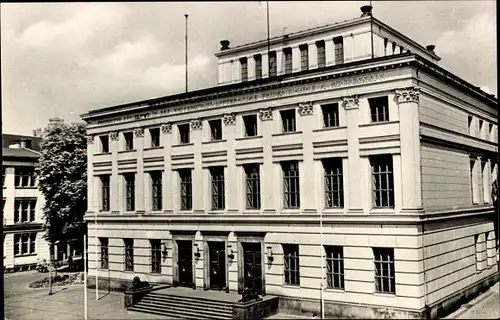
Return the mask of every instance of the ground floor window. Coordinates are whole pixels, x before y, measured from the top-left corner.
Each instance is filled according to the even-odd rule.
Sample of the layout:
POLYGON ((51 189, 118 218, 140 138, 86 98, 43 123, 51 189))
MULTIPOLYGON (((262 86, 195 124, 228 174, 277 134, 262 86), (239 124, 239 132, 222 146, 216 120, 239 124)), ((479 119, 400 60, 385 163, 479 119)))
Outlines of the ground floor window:
POLYGON ((283 246, 284 264, 284 268, 285 284, 292 285, 300 285, 299 259, 299 249, 298 245, 294 244, 284 244, 283 246))
POLYGON ((373 248, 375 265, 375 277, 376 291, 379 292, 386 293, 395 294, 395 282, 394 253, 394 249, 390 248, 373 248))
POLYGON ((14 234, 14 255, 23 255, 32 254, 36 253, 36 233, 23 233, 21 234, 14 234))
POLYGON ((161 273, 161 244, 160 240, 150 240, 151 246, 151 255, 152 269, 152 273, 161 273))

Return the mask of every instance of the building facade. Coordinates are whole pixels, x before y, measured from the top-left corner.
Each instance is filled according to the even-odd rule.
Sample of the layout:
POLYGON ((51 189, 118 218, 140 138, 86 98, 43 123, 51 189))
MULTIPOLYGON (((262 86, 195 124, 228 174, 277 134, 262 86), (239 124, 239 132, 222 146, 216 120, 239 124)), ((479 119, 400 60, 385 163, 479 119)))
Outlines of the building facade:
POLYGON ((492 281, 497 275, 495 236, 489 215, 493 210, 490 187, 497 176, 497 100, 437 65, 440 58, 433 52, 433 46, 421 46, 371 16, 370 8, 364 7, 360 18, 273 39, 255 43, 233 48, 224 40, 218 56, 219 85, 213 88, 91 111, 81 117, 88 123, 88 173, 89 273, 118 288, 137 276, 144 280, 210 290, 242 291, 246 286, 264 294, 280 295, 280 308, 317 313, 322 285, 326 314, 365 317, 420 317, 429 309, 433 318, 450 304, 492 281))
POLYGON ((4 271, 11 271, 29 269, 35 267, 38 261, 49 260, 50 253, 49 246, 43 237, 44 233, 42 226, 44 199, 38 188, 35 172, 35 165, 40 155, 40 137, 2 134, 3 204, 3 231, 4 271))

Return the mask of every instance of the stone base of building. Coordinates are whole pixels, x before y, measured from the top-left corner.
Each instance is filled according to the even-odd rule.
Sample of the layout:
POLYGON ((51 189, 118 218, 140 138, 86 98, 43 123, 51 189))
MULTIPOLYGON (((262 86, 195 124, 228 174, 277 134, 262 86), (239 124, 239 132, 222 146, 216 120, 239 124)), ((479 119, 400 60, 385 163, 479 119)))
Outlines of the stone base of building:
POLYGON ((9 273, 25 271, 35 270, 37 265, 37 263, 28 263, 30 264, 17 265, 8 267, 4 267, 4 273, 9 273))
MULTIPOLYGON (((356 319, 360 318, 369 319, 437 319, 445 316, 456 310, 463 304, 475 298, 480 294, 485 292, 499 280, 499 274, 497 273, 451 296, 447 297, 435 304, 427 308, 420 310, 411 310, 398 308, 358 304, 352 304, 329 301, 324 301, 325 317, 329 318, 348 319, 356 319)), ((279 312, 299 315, 310 318, 314 314, 320 315, 320 300, 280 296, 279 305, 279 312)))
MULTIPOLYGON (((99 277, 98 282, 99 286, 98 287, 99 290, 110 291, 116 291, 123 292, 131 288, 132 282, 131 280, 120 279, 116 278, 103 278, 99 277)), ((95 290, 96 286, 95 276, 88 276, 87 281, 87 287, 95 290)))

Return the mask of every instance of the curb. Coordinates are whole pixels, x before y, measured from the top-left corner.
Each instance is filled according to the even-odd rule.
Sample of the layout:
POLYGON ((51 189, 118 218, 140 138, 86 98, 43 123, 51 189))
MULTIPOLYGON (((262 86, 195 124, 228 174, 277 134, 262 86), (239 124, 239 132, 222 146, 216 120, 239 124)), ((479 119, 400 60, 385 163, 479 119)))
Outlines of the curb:
POLYGON ((490 296, 494 293, 493 288, 494 285, 499 283, 496 283, 485 292, 474 299, 465 304, 464 304, 457 310, 443 319, 454 319, 467 311, 471 308, 476 305, 490 296))

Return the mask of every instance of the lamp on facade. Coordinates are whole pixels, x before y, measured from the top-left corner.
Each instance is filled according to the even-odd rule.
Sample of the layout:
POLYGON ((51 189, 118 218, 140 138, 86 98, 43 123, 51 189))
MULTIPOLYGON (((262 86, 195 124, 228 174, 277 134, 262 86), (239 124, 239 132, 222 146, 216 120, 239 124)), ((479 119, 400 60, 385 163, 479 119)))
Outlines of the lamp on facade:
POLYGON ((198 248, 198 243, 194 243, 194 255, 197 259, 198 258, 200 257, 199 246, 198 248))
POLYGON ((233 259, 234 259, 234 255, 233 250, 231 244, 228 244, 227 249, 228 254, 228 258, 233 259))
POLYGON ((267 247, 267 251, 266 253, 268 261, 271 262, 274 260, 272 248, 273 247, 269 246, 267 247))
POLYGON ((166 259, 168 255, 168 249, 167 244, 168 243, 164 242, 162 244, 162 255, 163 259, 166 259))

